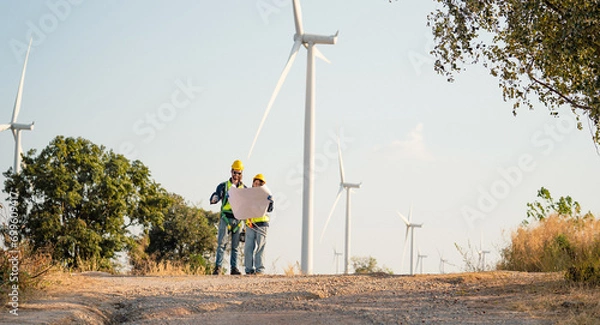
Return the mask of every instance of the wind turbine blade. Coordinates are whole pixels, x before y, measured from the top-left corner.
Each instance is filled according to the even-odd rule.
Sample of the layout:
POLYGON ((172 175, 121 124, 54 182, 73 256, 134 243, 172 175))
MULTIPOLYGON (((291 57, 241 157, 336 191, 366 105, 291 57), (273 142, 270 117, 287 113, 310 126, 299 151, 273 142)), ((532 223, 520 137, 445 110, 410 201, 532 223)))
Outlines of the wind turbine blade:
POLYGON ((410 205, 409 214, 408 221, 411 222, 412 220, 412 204, 410 205))
POLYGON ((338 192, 337 196, 331 209, 323 229, 322 232, 319 242, 322 242, 326 229, 334 211, 337 204, 339 200, 344 189, 343 186, 340 186, 340 190, 338 192))
POLYGON ((329 64, 331 64, 331 61, 324 56, 316 46, 313 46, 313 51, 316 57, 320 59, 329 64))
MULTIPOLYGON (((410 225, 410 222, 406 219, 407 218, 400 213, 401 212, 396 211, 397 213, 402 219, 405 223, 407 227, 410 225)), ((407 231, 408 233, 408 230, 407 231)))
POLYGON ((22 98, 23 87, 27 64, 30 51, 32 42, 31 38, 29 44, 25 59, 21 77, 15 102, 12 118, 11 123, 15 123, 17 119, 20 110, 22 98))
POLYGON ((342 155, 341 151, 341 147, 339 135, 338 134, 337 143, 338 149, 339 167, 340 171, 341 183, 344 183, 345 181, 344 172, 342 155))
POLYGON ((303 33, 302 20, 302 15, 299 0, 293 0, 293 5, 294 17, 296 33, 298 35, 302 35, 303 33))
POLYGON ((4 131, 10 128, 12 126, 9 124, 3 124, 1 125, 0 126, 0 132, 4 131))
POLYGON ((301 45, 301 41, 297 40, 294 44, 291 52, 287 62, 277 83, 273 93, 268 103, 267 107, 260 123, 256 134, 253 141, 248 155, 248 160, 252 153, 252 152, 265 121, 280 90, 281 86, 282 86, 293 63, 301 45))

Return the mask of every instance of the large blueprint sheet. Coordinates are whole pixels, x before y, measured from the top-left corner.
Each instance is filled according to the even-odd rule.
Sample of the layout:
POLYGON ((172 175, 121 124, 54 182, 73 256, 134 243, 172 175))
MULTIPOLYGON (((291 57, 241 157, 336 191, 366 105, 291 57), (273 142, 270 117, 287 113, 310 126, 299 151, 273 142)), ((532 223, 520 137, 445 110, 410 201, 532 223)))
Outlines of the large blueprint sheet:
POLYGON ((235 218, 239 220, 243 220, 251 218, 263 217, 267 212, 268 207, 270 202, 267 197, 271 194, 268 188, 264 185, 259 187, 243 188, 239 188, 231 187, 228 192, 229 198, 229 202, 232 208, 235 218))

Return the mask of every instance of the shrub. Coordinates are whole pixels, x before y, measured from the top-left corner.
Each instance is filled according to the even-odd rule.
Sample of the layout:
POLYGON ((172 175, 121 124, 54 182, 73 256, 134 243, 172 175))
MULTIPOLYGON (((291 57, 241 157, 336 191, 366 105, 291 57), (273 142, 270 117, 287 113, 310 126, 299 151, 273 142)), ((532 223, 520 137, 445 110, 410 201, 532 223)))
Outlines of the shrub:
POLYGON ((377 260, 370 256, 368 257, 351 257, 352 264, 356 274, 384 273, 392 274, 393 272, 389 269, 385 267, 377 267, 377 260))
POLYGON ((29 297, 33 289, 38 288, 43 280, 48 271, 52 268, 52 254, 50 249, 37 250, 35 255, 28 245, 22 244, 16 250, 0 250, 0 304, 5 307, 11 298, 8 294, 12 291, 13 285, 18 285, 18 292, 19 302, 22 302, 29 297), (12 263, 17 260, 18 264, 12 263))
POLYGON ((512 234, 510 245, 501 251, 502 258, 498 265, 498 269, 533 272, 554 272, 558 271, 565 272, 565 277, 573 281, 594 284, 600 284, 600 236, 597 231, 600 227, 600 220, 593 218, 569 218, 556 214, 554 214, 528 225, 522 225, 512 234))

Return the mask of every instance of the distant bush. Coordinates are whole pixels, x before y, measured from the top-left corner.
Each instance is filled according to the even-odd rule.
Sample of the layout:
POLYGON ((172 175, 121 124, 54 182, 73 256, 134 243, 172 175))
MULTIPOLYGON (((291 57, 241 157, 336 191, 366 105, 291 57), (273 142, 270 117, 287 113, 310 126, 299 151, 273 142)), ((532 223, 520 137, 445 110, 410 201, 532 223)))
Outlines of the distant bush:
POLYGON ((149 236, 145 235, 136 240, 136 245, 129 251, 129 255, 131 267, 131 274, 136 275, 206 275, 211 273, 211 269, 207 259, 199 254, 192 254, 184 258, 178 258, 161 256, 155 253, 148 254, 147 249, 150 240, 149 236))
POLYGON ((376 259, 370 256, 368 257, 352 257, 351 259, 354 270, 356 274, 382 273, 393 274, 392 270, 385 267, 378 267, 376 259))
POLYGON ((546 201, 546 207, 538 202, 527 204, 530 208, 528 216, 536 220, 524 222, 517 230, 512 233, 510 244, 501 251, 501 260, 498 265, 498 269, 533 272, 565 272, 565 277, 570 280, 592 284, 600 284, 600 232, 600 220, 596 219, 591 213, 581 214, 581 209, 578 203, 570 198, 560 198, 557 202, 553 201, 548 190, 542 188, 537 194, 546 201))

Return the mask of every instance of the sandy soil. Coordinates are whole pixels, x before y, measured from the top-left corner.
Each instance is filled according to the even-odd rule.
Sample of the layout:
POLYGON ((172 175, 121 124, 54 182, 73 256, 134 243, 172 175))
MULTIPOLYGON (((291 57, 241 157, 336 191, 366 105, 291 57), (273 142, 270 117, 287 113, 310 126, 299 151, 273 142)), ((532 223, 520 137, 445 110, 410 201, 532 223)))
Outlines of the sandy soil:
POLYGON ((533 274, 510 272, 487 272, 449 275, 397 276, 384 274, 336 276, 221 276, 147 277, 115 276, 99 273, 64 275, 53 280, 54 284, 37 297, 22 305, 17 317, 4 312, 0 316, 0 324, 264 324, 492 324, 553 324, 573 313, 570 309, 577 308, 577 301, 571 306, 572 297, 556 283, 562 282, 559 274, 533 274))

